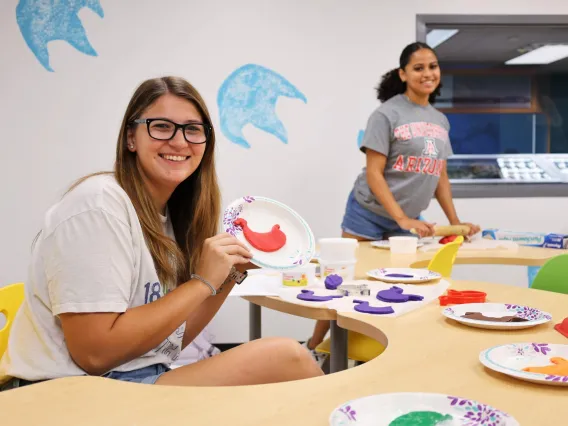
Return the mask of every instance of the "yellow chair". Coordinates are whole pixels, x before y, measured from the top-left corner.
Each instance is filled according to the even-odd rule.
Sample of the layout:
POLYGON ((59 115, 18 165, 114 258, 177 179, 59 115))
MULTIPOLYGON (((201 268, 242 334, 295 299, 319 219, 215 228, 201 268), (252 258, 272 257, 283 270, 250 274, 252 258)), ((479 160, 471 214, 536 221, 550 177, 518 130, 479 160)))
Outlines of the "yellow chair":
POLYGON ((445 244, 444 246, 439 249, 429 263, 427 269, 433 272, 439 273, 444 277, 449 278, 451 275, 456 256, 459 248, 464 240, 464 236, 458 236, 453 242, 445 244))
MULTIPOLYGON (((368 362, 381 354, 385 350, 384 346, 375 340, 356 332, 348 331, 348 358, 355 361, 362 362, 368 362)), ((450 277, 458 250, 464 240, 464 236, 458 236, 454 241, 445 245, 439 249, 429 263, 427 269, 431 271, 440 273, 444 277, 450 277)), ((328 338, 316 347, 315 351, 319 353, 330 354, 331 339, 328 338)))
MULTIPOLYGON (((348 340, 347 344, 348 350, 348 358, 358 362, 367 362, 380 355, 385 350, 384 346, 375 340, 357 332, 348 331, 348 340)), ((321 353, 330 354, 331 339, 329 338, 324 340, 321 344, 316 347, 315 351, 321 353)))
POLYGON ((24 283, 16 283, 0 288, 0 313, 6 317, 6 322, 4 326, 0 331, 0 356, 1 358, 7 347, 10 329, 17 312, 21 305, 24 299, 24 283))

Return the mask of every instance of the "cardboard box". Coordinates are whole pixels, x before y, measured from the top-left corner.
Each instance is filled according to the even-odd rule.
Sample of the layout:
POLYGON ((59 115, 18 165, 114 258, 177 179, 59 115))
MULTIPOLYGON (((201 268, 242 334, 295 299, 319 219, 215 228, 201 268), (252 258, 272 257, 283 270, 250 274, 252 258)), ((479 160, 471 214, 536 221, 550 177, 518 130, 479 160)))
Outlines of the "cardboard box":
POLYGON ((540 233, 520 232, 495 229, 482 230, 482 238, 494 240, 504 240, 513 241, 521 245, 546 248, 563 249, 568 249, 568 234, 546 233, 540 233))

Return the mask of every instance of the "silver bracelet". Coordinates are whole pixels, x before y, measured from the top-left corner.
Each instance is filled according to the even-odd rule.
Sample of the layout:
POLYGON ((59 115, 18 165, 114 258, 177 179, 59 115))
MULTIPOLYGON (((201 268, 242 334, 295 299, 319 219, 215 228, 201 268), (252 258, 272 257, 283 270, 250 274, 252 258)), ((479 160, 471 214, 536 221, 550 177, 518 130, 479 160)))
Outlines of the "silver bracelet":
POLYGON ((211 292, 211 296, 215 296, 217 293, 216 289, 205 279, 202 277, 196 274, 192 274, 191 277, 191 279, 196 279, 202 282, 208 286, 210 288, 211 292))

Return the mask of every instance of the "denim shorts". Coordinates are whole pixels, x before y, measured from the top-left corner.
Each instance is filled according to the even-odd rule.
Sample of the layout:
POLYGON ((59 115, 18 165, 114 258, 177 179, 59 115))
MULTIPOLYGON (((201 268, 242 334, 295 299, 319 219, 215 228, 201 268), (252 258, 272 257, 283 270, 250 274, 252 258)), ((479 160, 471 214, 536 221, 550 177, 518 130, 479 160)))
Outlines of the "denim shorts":
MULTIPOLYGON (((413 235, 408 231, 403 229, 392 219, 378 215, 368 210, 359 204, 355 198, 353 190, 349 195, 343 220, 341 227, 343 231, 352 235, 364 238, 370 240, 379 240, 386 239, 391 236, 400 236, 413 235)), ((420 216, 418 220, 424 220, 420 216)))
POLYGON ((124 372, 120 372, 112 371, 102 376, 104 377, 123 381, 147 384, 154 384, 161 375, 170 370, 170 368, 163 364, 155 364, 140 369, 124 372))
MULTIPOLYGON (((170 368, 163 364, 155 364, 132 371, 122 372, 112 371, 103 375, 102 377, 129 382, 145 384, 154 384, 161 375, 170 370, 170 368)), ((25 386, 36 383, 39 383, 46 380, 34 381, 29 381, 17 378, 12 378, 7 382, 0 386, 0 392, 7 390, 25 386)))

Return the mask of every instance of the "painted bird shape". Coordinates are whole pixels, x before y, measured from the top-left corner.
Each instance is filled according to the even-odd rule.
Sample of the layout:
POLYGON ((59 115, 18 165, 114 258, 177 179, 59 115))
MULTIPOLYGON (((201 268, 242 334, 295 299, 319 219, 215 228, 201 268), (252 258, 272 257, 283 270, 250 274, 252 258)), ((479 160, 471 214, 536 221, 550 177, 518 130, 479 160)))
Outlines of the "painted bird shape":
POLYGON ((540 367, 529 367, 523 368, 523 371, 551 375, 564 376, 568 376, 568 360, 560 357, 554 357, 550 359, 552 365, 540 367))
POLYGON ((344 297, 341 295, 337 295, 319 296, 315 295, 315 292, 310 290, 302 289, 300 293, 297 295, 297 299, 307 301, 319 302, 328 301, 332 300, 333 299, 340 298, 344 297))
POLYGON ((396 286, 392 286, 392 287, 386 290, 378 291, 376 298, 384 302, 395 303, 402 303, 410 301, 420 301, 424 299, 424 297, 420 295, 404 294, 402 288, 396 286))
POLYGON ((358 312, 364 313, 381 315, 382 314, 391 314, 395 312, 391 306, 383 307, 371 307, 368 301, 360 300, 353 300, 353 303, 355 303, 354 310, 358 312))
POLYGON ((286 242, 286 235, 281 231, 280 226, 277 224, 272 227, 271 231, 264 233, 256 232, 250 229, 246 220, 242 218, 239 218, 233 222, 237 226, 241 227, 246 240, 255 248, 264 252, 274 252, 282 248, 286 242))

